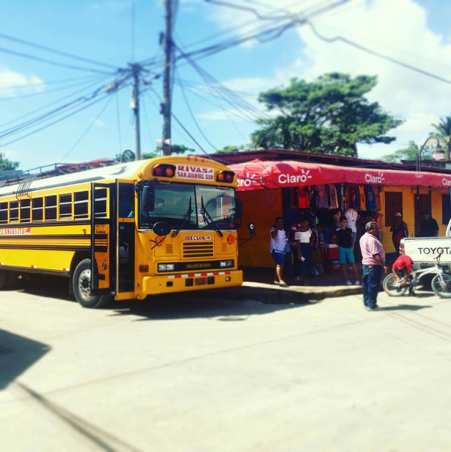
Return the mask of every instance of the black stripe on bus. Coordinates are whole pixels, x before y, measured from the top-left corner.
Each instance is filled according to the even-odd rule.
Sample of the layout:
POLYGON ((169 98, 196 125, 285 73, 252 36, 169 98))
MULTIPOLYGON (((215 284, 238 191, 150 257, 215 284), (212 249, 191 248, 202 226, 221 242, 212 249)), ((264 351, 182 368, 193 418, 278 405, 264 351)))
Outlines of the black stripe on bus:
MULTIPOLYGON (((70 246, 64 245, 60 246, 52 245, 35 245, 31 244, 17 245, 6 245, 0 244, 0 249, 19 250, 42 250, 65 251, 84 251, 92 249, 90 245, 84 246, 70 246)), ((105 250, 102 252, 107 252, 108 247, 97 247, 95 248, 101 248, 105 250)))
POLYGON ((44 274, 56 276, 67 276, 68 278, 72 274, 68 271, 57 270, 43 269, 27 267, 14 266, 2 265, 4 266, 0 266, 1 270, 7 270, 11 271, 24 272, 44 274))
POLYGON ((1 223, 0 228, 23 228, 34 227, 32 228, 41 227, 66 226, 79 225, 91 225, 91 220, 88 219, 84 220, 75 220, 67 221, 63 220, 59 221, 43 222, 19 223, 20 222, 12 223, 1 223))
MULTIPOLYGON (((0 235, 0 244, 4 240, 34 240, 32 239, 39 240, 87 240, 91 241, 91 235, 30 235, 0 235)), ((108 234, 95 234, 95 240, 108 240, 108 234)))

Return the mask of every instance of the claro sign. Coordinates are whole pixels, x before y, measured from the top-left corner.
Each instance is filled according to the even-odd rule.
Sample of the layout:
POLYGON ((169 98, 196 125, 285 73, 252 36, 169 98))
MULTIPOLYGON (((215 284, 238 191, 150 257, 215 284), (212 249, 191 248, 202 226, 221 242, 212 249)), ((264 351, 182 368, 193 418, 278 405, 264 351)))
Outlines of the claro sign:
POLYGON ((365 174, 365 181, 369 184, 382 184, 385 179, 384 174, 385 173, 379 172, 378 175, 374 175, 370 174, 369 173, 365 174))
POLYGON ((310 170, 305 171, 302 169, 300 174, 295 175, 285 174, 280 174, 278 177, 278 183, 281 184, 304 184, 310 179, 313 177, 309 174, 310 170))

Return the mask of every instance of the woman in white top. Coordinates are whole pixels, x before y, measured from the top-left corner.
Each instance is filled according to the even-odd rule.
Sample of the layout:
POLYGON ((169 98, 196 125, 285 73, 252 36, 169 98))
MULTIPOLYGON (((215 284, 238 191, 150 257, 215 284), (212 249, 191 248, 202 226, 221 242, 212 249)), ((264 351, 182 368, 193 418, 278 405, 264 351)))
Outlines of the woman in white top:
POLYGON ((314 262, 313 255, 311 249, 312 232, 308 221, 303 221, 295 234, 295 240, 297 241, 298 253, 298 258, 301 262, 302 274, 302 278, 299 280, 305 285, 309 284, 307 279, 314 267, 314 262))
POLYGON ((287 241, 286 232, 283 228, 283 221, 282 217, 277 217, 275 221, 275 225, 270 229, 270 251, 273 258, 276 264, 276 270, 274 283, 284 286, 288 285, 283 281, 283 272, 286 249, 287 241))

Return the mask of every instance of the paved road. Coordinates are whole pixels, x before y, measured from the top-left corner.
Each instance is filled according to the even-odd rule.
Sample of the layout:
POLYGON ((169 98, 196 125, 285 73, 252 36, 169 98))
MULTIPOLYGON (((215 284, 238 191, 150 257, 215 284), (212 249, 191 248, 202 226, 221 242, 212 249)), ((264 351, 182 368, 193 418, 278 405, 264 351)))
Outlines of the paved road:
POLYGON ((390 299, 381 294, 379 312, 364 312, 360 296, 329 299, 313 305, 268 305, 251 301, 235 302, 222 299, 203 299, 176 297, 130 304, 122 303, 110 309, 95 311, 83 309, 64 295, 64 288, 51 280, 49 289, 27 283, 21 291, 1 293, 0 321, 4 331, 0 332, 0 438, 2 451, 193 451, 197 452, 226 451, 366 451, 451 451, 450 409, 451 351, 451 303, 424 292, 420 298, 390 299))

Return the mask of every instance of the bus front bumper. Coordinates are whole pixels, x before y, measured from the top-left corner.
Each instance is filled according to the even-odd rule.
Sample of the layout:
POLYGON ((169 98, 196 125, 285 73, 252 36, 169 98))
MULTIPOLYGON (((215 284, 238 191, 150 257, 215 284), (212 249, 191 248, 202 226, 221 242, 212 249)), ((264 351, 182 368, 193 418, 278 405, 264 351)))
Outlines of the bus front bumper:
POLYGON ((143 292, 143 298, 147 295, 168 293, 219 288, 237 286, 241 285, 243 281, 243 272, 240 270, 231 270, 227 271, 219 271, 188 274, 150 276, 143 278, 142 286, 143 292))

